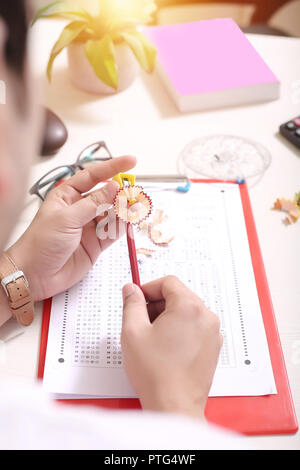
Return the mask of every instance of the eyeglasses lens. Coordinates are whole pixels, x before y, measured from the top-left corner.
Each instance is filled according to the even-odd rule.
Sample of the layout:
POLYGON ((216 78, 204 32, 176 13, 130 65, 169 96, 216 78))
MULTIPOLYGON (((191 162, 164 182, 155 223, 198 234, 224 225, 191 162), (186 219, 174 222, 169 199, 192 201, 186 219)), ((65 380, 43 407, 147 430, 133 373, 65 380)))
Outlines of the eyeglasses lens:
POLYGON ((98 143, 90 146, 86 149, 84 150, 80 156, 79 164, 83 169, 91 165, 96 163, 98 161, 103 161, 110 160, 112 157, 109 152, 102 143, 98 143))

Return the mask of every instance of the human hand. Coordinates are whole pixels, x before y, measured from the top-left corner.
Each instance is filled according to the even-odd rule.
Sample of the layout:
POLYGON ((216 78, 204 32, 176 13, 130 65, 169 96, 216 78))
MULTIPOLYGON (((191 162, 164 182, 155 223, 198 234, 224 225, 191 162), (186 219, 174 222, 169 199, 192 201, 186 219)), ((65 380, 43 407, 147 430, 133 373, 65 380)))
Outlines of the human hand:
POLYGON ((193 293, 175 277, 169 276, 142 286, 143 291, 133 284, 126 285, 123 290, 123 296, 124 302, 122 336, 121 336, 124 366, 132 386, 139 397, 143 408, 150 410, 181 413, 200 418, 204 417, 204 410, 216 367, 222 343, 222 337, 220 333, 220 322, 217 316, 208 310, 198 296, 193 293), (145 298, 149 301, 147 306, 145 298))
POLYGON ((51 191, 28 229, 15 245, 9 249, 8 253, 18 267, 23 270, 29 281, 31 293, 35 301, 43 300, 67 289, 82 279, 98 258, 99 254, 114 241, 110 239, 98 240, 96 233, 96 224, 100 219, 95 219, 98 206, 102 204, 111 204, 119 187, 118 183, 112 181, 101 189, 91 192, 87 197, 82 197, 83 193, 90 191, 97 184, 114 176, 118 173, 127 171, 135 166, 137 160, 133 157, 125 156, 96 164, 81 171, 51 191))

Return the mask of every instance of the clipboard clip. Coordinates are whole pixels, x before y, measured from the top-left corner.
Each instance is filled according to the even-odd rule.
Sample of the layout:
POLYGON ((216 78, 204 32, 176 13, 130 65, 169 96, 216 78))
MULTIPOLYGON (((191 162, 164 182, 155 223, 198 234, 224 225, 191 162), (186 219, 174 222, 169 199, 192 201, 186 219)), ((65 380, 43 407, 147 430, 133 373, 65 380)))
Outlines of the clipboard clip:
POLYGON ((157 182, 174 183, 178 182, 183 184, 179 185, 176 189, 176 191, 184 193, 187 193, 190 189, 192 184, 188 177, 184 175, 137 175, 136 178, 137 181, 150 182, 157 182))

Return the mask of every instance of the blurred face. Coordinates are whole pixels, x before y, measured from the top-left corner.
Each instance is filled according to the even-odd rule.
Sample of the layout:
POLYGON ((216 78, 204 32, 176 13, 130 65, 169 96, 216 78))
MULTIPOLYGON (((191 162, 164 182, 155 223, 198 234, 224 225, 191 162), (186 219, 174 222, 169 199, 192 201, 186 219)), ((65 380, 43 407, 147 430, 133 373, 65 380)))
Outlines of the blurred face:
POLYGON ((0 17, 0 69, 1 91, 0 102, 5 104, 0 104, 0 251, 7 241, 22 209, 26 193, 30 166, 37 151, 40 140, 41 128, 41 116, 39 116, 38 97, 28 61, 25 61, 24 73, 21 77, 7 65, 5 54, 5 47, 7 36, 7 27, 0 17))

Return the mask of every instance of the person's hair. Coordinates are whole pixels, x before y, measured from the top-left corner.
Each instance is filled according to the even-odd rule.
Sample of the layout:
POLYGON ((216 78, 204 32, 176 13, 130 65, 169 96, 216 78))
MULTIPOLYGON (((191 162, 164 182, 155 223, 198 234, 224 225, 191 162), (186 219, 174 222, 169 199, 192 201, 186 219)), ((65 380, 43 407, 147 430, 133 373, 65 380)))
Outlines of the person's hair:
POLYGON ((11 0, 7 1, 1 0, 0 5, 0 16, 7 28, 7 39, 5 47, 5 57, 8 66, 18 77, 22 78, 24 69, 24 64, 26 53, 27 36, 28 26, 28 20, 26 10, 26 0, 11 0))

